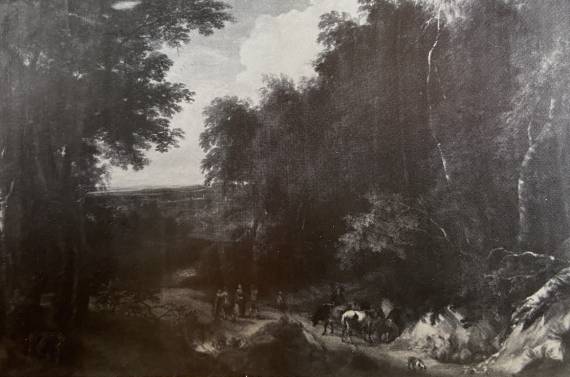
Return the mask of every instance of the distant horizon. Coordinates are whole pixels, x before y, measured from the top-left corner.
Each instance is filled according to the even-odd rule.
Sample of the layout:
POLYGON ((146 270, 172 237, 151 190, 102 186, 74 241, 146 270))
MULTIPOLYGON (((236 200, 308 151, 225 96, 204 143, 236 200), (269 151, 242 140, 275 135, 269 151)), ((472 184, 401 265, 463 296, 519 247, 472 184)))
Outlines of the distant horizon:
POLYGON ((129 186, 108 186, 95 191, 91 191, 90 193, 106 192, 120 192, 137 191, 157 189, 167 189, 199 187, 209 187, 203 183, 196 183, 194 184, 145 184, 129 186))

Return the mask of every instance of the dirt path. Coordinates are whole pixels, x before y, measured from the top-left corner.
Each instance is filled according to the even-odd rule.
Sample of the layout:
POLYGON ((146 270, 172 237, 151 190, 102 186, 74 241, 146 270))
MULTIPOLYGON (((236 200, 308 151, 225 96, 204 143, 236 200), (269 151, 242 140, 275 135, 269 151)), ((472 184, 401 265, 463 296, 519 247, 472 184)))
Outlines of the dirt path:
POLYGON ((238 318, 234 321, 228 320, 223 320, 217 321, 214 326, 214 319, 212 315, 212 305, 209 301, 207 296, 203 291, 187 288, 164 288, 161 292, 160 298, 162 304, 174 304, 183 305, 195 311, 201 323, 208 325, 214 330, 203 344, 198 345, 196 349, 198 352, 217 353, 213 344, 216 336, 222 335, 228 339, 234 338, 246 340, 267 324, 278 321, 281 314, 269 307, 263 306, 260 307, 258 318, 238 318))
MULTIPOLYGON (((387 364, 397 368, 407 369, 407 358, 411 356, 420 357, 425 363, 428 369, 424 375, 437 376, 460 376, 464 374, 464 366, 455 364, 443 364, 413 350, 398 348, 392 345, 370 345, 365 341, 357 336, 353 337, 354 344, 343 343, 339 335, 322 335, 322 324, 315 327, 310 323, 308 314, 298 313, 288 313, 289 318, 302 324, 309 341, 319 344, 324 351, 359 352, 380 363, 387 364)), ((206 341, 196 347, 197 351, 216 355, 218 351, 214 345, 216 337, 223 334, 225 338, 229 339, 233 338, 245 341, 266 325, 279 320, 284 315, 275 308, 267 305, 261 305, 258 319, 246 318, 239 318, 235 321, 223 320, 210 327, 215 330, 206 341)), ((189 288, 163 288, 161 295, 161 303, 174 303, 184 305, 195 310, 202 323, 213 324, 211 300, 203 291, 189 288)))
MULTIPOLYGON (((406 349, 399 349, 391 345, 370 345, 365 341, 357 336, 353 337, 354 344, 343 343, 339 335, 322 335, 322 324, 314 328, 308 318, 308 314, 294 313, 288 313, 289 318, 302 324, 311 341, 317 342, 324 350, 348 352, 359 352, 379 362, 386 363, 398 368, 406 368, 408 356, 422 357, 428 369, 425 375, 436 376, 458 376, 463 374, 464 367, 456 364, 443 364, 417 352, 406 349)), ((212 354, 217 353, 214 343, 216 336, 222 334, 228 339, 234 338, 245 341, 267 324, 278 321, 283 315, 274 308, 266 305, 261 305, 259 319, 245 318, 238 318, 235 322, 227 320, 217 322, 215 326, 215 332, 211 334, 208 340, 196 347, 196 351, 212 354)), ((170 288, 162 290, 161 301, 186 305, 196 310, 202 321, 208 323, 212 323, 212 306, 203 292, 187 288, 170 288)))
POLYGON ((425 363, 427 367, 425 375, 436 376, 459 376, 464 374, 464 366, 455 364, 444 364, 429 358, 415 351, 404 349, 399 349, 393 346, 384 344, 378 345, 370 345, 365 341, 359 337, 353 336, 354 344, 349 344, 342 341, 339 335, 322 335, 322 324, 314 328, 309 320, 307 315, 296 314, 292 314, 291 318, 303 324, 304 329, 312 335, 321 345, 324 349, 349 352, 354 352, 358 351, 375 360, 383 363, 387 363, 396 367, 403 368, 407 368, 407 359, 411 356, 420 357, 425 363))

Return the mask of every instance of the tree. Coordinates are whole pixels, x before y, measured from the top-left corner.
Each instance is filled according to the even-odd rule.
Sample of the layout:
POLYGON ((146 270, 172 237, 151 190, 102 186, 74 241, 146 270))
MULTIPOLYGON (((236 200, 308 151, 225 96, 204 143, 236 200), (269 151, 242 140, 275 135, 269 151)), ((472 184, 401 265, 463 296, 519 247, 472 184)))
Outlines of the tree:
POLYGON ((2 62, 1 85, 13 89, 2 93, 0 113, 3 125, 0 136, 3 163, 0 181, 4 206, 2 231, 7 301, 14 301, 15 292, 20 291, 31 306, 38 305, 47 281, 57 281, 56 301, 59 323, 63 328, 72 325, 76 317, 79 292, 83 292, 81 274, 86 265, 84 254, 86 247, 82 209, 84 194, 100 185, 107 169, 103 161, 124 167, 142 168, 147 162, 143 153, 152 147, 163 152, 174 146, 182 134, 180 130, 171 128, 169 119, 180 109, 180 101, 190 101, 193 94, 182 85, 166 81, 166 74, 172 63, 166 55, 157 51, 164 42, 173 46, 188 42, 192 31, 209 34, 230 20, 225 3, 213 0, 175 1, 166 3, 149 0, 137 2, 129 9, 122 9, 110 1, 87 1, 61 0, 49 2, 24 0, 3 4, 1 56, 2 62), (45 268, 55 264, 54 270, 45 268))
POLYGON ((253 143, 258 126, 259 128, 256 111, 249 102, 233 97, 215 98, 210 105, 204 110, 205 120, 205 129, 200 136, 200 145, 207 154, 202 162, 202 169, 206 174, 206 184, 221 183, 226 186, 233 185, 240 185, 246 183, 251 183, 253 171, 253 143))
POLYGON ((260 235, 271 271, 279 270, 304 275, 332 260, 337 246, 370 268, 390 265, 403 274, 394 279, 415 280, 425 265, 444 270, 429 293, 451 301, 455 296, 484 295, 485 256, 491 248, 502 247, 543 251, 556 249, 568 235, 570 181, 568 117, 568 20, 564 16, 567 5, 555 0, 539 4, 529 1, 361 0, 361 8, 367 12, 367 22, 360 23, 345 14, 334 12, 321 16, 319 41, 324 49, 315 59, 316 78, 297 84, 282 76, 267 79, 259 106, 253 109, 258 123, 255 131, 239 143, 253 151, 250 158, 260 211, 260 235), (414 218, 419 224, 415 230, 405 228, 414 218), (458 288, 447 288, 446 279, 457 283, 458 288), (366 198, 369 194, 375 198, 372 204, 366 198), (404 260, 395 255, 413 255, 404 260))
POLYGON ((419 232, 421 228, 420 219, 417 213, 404 203, 401 195, 376 195, 372 194, 367 197, 371 207, 368 213, 355 216, 349 216, 345 219, 349 225, 349 231, 340 238, 342 246, 340 250, 343 260, 349 264, 353 254, 361 252, 382 253, 392 253, 401 259, 408 259, 408 249, 414 245, 414 233, 419 232))
POLYGON ((521 40, 521 49, 530 45, 537 46, 535 55, 521 54, 516 62, 520 70, 518 78, 518 90, 513 99, 511 111, 506 114, 507 132, 527 136, 521 140, 526 147, 520 155, 517 182, 519 224, 518 241, 520 249, 531 247, 551 250, 557 247, 568 235, 567 227, 570 220, 568 216, 568 183, 566 179, 568 166, 568 134, 564 130, 568 123, 568 87, 570 74, 568 37, 564 31, 569 27, 568 20, 560 16, 560 11, 568 10, 568 4, 555 1, 551 1, 541 5, 529 4, 521 15, 522 23, 528 32, 521 40), (546 30, 536 25, 547 25, 546 30), (545 181, 550 181, 549 187, 545 187, 545 181), (545 225, 541 228, 540 221, 545 225), (548 206, 547 210, 540 209, 548 206))

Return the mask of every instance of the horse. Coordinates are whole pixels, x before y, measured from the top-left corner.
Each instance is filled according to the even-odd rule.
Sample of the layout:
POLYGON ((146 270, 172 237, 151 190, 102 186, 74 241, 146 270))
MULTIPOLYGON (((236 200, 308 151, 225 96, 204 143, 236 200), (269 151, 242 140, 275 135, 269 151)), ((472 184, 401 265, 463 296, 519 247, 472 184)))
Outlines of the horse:
POLYGON ((399 329, 403 329, 405 326, 404 314, 402 310, 398 307, 394 307, 390 312, 386 318, 386 319, 390 319, 398 328, 399 329))
POLYGON ((372 336, 375 331, 383 322, 384 318, 374 309, 365 311, 359 310, 349 310, 343 313, 341 319, 341 323, 343 327, 342 337, 341 338, 344 342, 347 336, 350 343, 352 343, 351 333, 353 329, 357 329, 361 331, 369 343, 374 343, 372 336))
POLYGON ((400 328, 397 326, 392 318, 387 318, 384 322, 379 330, 380 336, 380 341, 385 343, 389 343, 395 340, 400 334, 400 328))
POLYGON ((334 323, 340 321, 342 315, 347 308, 344 306, 336 306, 332 303, 326 303, 318 306, 311 318, 313 326, 316 326, 321 320, 324 324, 324 327, 322 335, 326 335, 327 327, 330 327, 330 334, 334 334, 334 323))

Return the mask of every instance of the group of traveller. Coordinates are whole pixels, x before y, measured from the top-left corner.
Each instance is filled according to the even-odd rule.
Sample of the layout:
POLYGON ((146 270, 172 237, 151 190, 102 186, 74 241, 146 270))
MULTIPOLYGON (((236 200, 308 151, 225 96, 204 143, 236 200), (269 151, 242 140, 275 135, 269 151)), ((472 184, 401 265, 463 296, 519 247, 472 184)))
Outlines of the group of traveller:
POLYGON ((324 326, 322 335, 327 335, 327 328, 333 335, 335 324, 339 325, 341 330, 341 338, 351 340, 351 333, 356 330, 366 337, 369 342, 374 342, 374 338, 382 342, 390 342, 399 336, 402 326, 401 319, 401 310, 398 308, 393 308, 388 315, 384 314, 383 310, 380 306, 373 308, 368 301, 350 302, 346 299, 344 288, 340 285, 334 285, 329 302, 319 305, 311 318, 314 326, 322 322, 324 326))
MULTIPOLYGON (((259 318, 259 302, 258 304, 259 291, 254 284, 250 285, 249 292, 246 293, 241 284, 238 284, 234 292, 230 293, 226 287, 217 290, 214 300, 213 310, 215 319, 228 319, 234 321, 239 317, 259 318)), ((284 314, 287 310, 287 297, 282 291, 278 291, 275 297, 275 307, 284 314)))
POLYGON ((230 319, 235 321, 239 317, 257 317, 259 313, 258 306, 258 297, 259 291, 255 285, 251 285, 247 295, 241 284, 238 284, 234 292, 230 293, 226 287, 217 290, 214 302, 213 310, 215 319, 230 319))
MULTIPOLYGON (((213 309, 215 319, 226 319, 234 321, 239 317, 259 318, 259 305, 258 301, 259 293, 258 288, 253 283, 250 287, 249 291, 246 293, 241 284, 237 284, 236 290, 230 293, 226 287, 217 290, 214 300, 213 309)), ((275 305, 281 312, 285 313, 288 307, 286 294, 280 290, 275 297, 275 305)))

